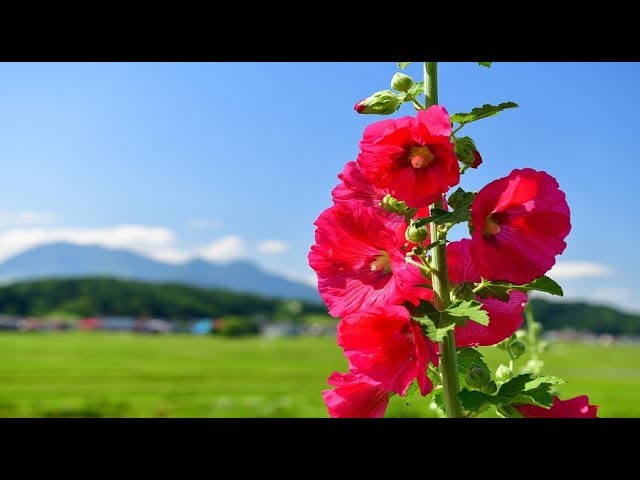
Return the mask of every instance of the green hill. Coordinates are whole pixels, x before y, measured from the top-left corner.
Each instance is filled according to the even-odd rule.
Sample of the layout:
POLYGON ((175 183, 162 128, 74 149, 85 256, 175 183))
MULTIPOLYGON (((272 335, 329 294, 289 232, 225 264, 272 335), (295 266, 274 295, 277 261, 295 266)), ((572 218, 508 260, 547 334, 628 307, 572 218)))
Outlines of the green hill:
POLYGON ((640 335, 640 315, 621 312, 610 307, 580 303, 559 301, 550 302, 539 299, 532 299, 530 303, 535 316, 536 320, 543 324, 546 330, 557 330, 565 328, 571 328, 582 331, 587 331, 598 334, 605 333, 617 335, 640 335))
MULTIPOLYGON (((122 316, 139 316, 144 315, 175 319, 206 317, 214 317, 224 315, 245 315, 259 313, 268 315, 278 311, 283 302, 281 299, 270 298, 221 290, 212 290, 172 283, 161 284, 105 278, 80 278, 76 279, 55 279, 24 282, 0 288, 0 313, 25 316, 43 316, 53 312, 65 312, 83 316, 107 315, 122 316)), ((302 303, 304 313, 320 313, 326 311, 323 304, 309 303, 302 303)))
MULTIPOLYGON (((0 288, 0 313, 27 316, 44 316, 52 312, 64 312, 81 316, 109 315, 124 316, 139 316, 144 315, 174 319, 181 319, 235 315, 264 314, 271 317, 282 311, 283 300, 221 290, 213 290, 172 283, 161 284, 105 278, 78 278, 42 280, 20 283, 0 288)), ((540 299, 532 299, 531 304, 537 321, 541 322, 548 331, 567 328, 598 333, 640 335, 640 315, 624 313, 608 307, 591 305, 583 303, 551 302, 540 299)), ((327 313, 324 305, 311 302, 302 304, 302 313, 327 313)))

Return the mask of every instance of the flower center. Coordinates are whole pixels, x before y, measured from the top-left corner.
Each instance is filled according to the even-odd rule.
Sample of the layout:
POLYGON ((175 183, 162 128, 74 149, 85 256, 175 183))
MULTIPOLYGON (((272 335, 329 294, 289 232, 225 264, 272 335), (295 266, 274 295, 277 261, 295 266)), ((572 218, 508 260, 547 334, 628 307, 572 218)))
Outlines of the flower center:
POLYGON ((380 271, 385 274, 391 273, 391 264, 388 253, 385 251, 381 251, 380 255, 377 256, 370 264, 371 271, 375 272, 380 271))
POLYGON ((430 150, 427 146, 417 146, 411 148, 409 152, 408 159, 412 166, 417 169, 423 168, 427 166, 434 160, 435 160, 435 156, 430 150))
POLYGON ((486 237, 493 236, 500 232, 500 227, 498 222, 492 214, 487 217, 485 226, 482 234, 486 237))

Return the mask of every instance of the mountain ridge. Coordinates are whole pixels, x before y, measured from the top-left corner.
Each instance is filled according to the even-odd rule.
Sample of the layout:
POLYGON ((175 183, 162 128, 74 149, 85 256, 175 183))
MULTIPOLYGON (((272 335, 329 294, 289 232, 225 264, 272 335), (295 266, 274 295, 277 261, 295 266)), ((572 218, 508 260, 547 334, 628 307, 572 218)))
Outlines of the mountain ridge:
POLYGON ((0 280, 5 284, 48 278, 58 279, 97 276, 108 276, 116 278, 146 281, 156 283, 177 282, 205 288, 220 288, 232 291, 281 298, 292 298, 317 302, 321 301, 317 290, 311 287, 265 271, 249 261, 243 260, 222 264, 213 263, 199 258, 177 265, 161 262, 124 249, 113 249, 92 245, 79 245, 63 242, 56 242, 36 247, 6 260, 0 264, 0 280))

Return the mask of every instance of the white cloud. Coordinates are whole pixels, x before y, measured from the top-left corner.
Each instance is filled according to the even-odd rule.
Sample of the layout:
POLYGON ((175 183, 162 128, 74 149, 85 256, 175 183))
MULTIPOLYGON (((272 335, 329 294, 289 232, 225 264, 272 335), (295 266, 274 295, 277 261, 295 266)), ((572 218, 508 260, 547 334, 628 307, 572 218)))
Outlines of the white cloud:
POLYGON ((257 248, 261 252, 267 254, 276 254, 283 253, 289 250, 290 248, 288 244, 282 241, 276 240, 270 240, 264 241, 259 243, 257 248))
POLYGON ((21 212, 0 212, 0 227, 15 227, 22 226, 45 225, 49 225, 54 223, 57 221, 57 217, 54 213, 46 212, 23 211, 21 212))
POLYGON ((612 275, 614 271, 613 268, 607 265, 586 261, 562 261, 557 263, 549 272, 550 277, 558 280, 565 279, 571 279, 606 276, 612 275))
POLYGON ((212 218, 196 218, 188 221, 188 226, 193 230, 201 231, 202 230, 212 230, 220 227, 222 224, 220 221, 212 218))
MULTIPOLYGON (((113 249, 122 249, 132 251, 146 257, 173 264, 183 263, 194 258, 201 258, 214 262, 227 262, 248 257, 248 250, 243 239, 235 234, 219 238, 206 245, 187 249, 176 246, 177 236, 173 230, 159 226, 129 225, 114 226, 97 228, 21 228, 0 230, 0 262, 36 247, 51 243, 64 242, 79 245, 95 245, 113 249)), ((280 253, 290 249, 286 243, 278 241, 266 241, 259 243, 259 250, 264 253, 280 253)), ((309 284, 309 277, 304 277, 303 281, 309 284)))
POLYGON ((612 286, 602 286, 595 289, 589 296, 589 300, 595 303, 599 302, 609 304, 615 304, 619 308, 624 308, 624 304, 631 298, 631 292, 628 288, 612 286))
POLYGON ((299 282, 305 284, 314 288, 318 287, 317 275, 314 273, 301 274, 296 272, 290 271, 279 271, 274 273, 282 275, 286 278, 292 281, 299 282))
POLYGON ((41 228, 15 229, 0 231, 0 262, 25 251, 41 245, 58 242, 66 242, 81 245, 97 245, 113 249, 121 248, 130 250, 155 259, 176 263, 187 260, 189 254, 174 247, 176 237, 173 231, 163 227, 155 227, 136 225, 122 225, 113 227, 95 228, 65 229, 47 229, 41 228))
POLYGON ((227 262, 245 257, 247 254, 247 250, 243 240, 239 236, 231 235, 219 239, 202 248, 197 249, 196 255, 210 261, 219 262, 227 262))

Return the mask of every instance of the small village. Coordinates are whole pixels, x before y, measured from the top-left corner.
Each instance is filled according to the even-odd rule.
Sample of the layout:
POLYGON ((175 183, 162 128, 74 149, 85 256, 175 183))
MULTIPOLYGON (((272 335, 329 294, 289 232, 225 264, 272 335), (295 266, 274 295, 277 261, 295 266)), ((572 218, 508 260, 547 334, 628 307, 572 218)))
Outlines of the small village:
POLYGON ((0 331, 34 332, 79 331, 128 332, 144 334, 164 334, 177 333, 199 335, 239 336, 252 335, 260 335, 264 337, 329 336, 336 335, 336 325, 324 322, 306 323, 290 321, 273 321, 262 315, 255 315, 251 317, 241 319, 237 317, 203 318, 187 320, 171 320, 156 318, 117 316, 100 316, 83 318, 76 321, 60 320, 48 318, 24 317, 0 314, 0 331))

